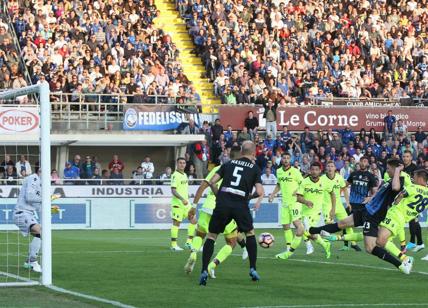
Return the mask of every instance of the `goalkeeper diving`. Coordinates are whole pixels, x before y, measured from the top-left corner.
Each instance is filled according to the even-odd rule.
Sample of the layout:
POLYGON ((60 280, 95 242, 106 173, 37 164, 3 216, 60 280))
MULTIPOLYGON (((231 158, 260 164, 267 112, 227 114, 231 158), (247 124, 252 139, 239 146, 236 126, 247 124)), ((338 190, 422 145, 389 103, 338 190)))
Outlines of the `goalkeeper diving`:
MULTIPOLYGON (((34 174, 30 175, 24 179, 13 213, 13 221, 25 237, 31 234, 33 238, 29 246, 29 250, 28 257, 24 263, 24 267, 32 270, 35 272, 42 272, 41 266, 38 262, 38 255, 41 245, 41 226, 38 221, 37 218, 40 213, 42 203, 41 188, 41 181, 40 177, 41 171, 40 169, 34 174)), ((51 207, 52 213, 59 213, 59 206, 55 205, 51 207)), ((61 196, 55 194, 51 196, 51 200, 57 199, 61 196)))

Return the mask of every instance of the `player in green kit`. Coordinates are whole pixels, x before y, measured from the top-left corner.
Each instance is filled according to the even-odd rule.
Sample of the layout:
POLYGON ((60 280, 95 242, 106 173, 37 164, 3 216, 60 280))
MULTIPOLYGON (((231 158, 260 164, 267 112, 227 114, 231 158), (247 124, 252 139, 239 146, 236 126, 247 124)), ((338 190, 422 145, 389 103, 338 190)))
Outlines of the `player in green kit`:
MULTIPOLYGON (((323 181, 328 182, 332 185, 336 198, 336 206, 335 213, 332 212, 332 204, 330 196, 328 192, 324 194, 324 199, 322 212, 323 212, 325 224, 333 223, 335 217, 339 221, 346 218, 348 215, 342 203, 341 198, 341 192, 343 191, 346 203, 349 204, 349 195, 346 182, 342 176, 336 172, 336 167, 334 161, 328 161, 326 167, 326 173, 321 178, 323 181)), ((346 228, 345 232, 350 236, 354 233, 352 228, 346 228)), ((351 244, 357 250, 359 249, 355 247, 356 243, 353 240, 351 244)), ((349 249, 345 244, 344 248, 349 249)))
POLYGON ((277 184, 269 197, 269 202, 272 202, 278 192, 281 191, 282 202, 281 211, 280 222, 283 227, 286 246, 287 250, 290 249, 293 238, 293 233, 291 229, 291 224, 299 220, 301 225, 302 205, 297 202, 296 192, 300 184, 303 180, 303 177, 300 171, 296 168, 291 166, 291 155, 288 153, 283 153, 281 160, 282 167, 276 171, 277 180, 278 180, 277 184))
MULTIPOLYGON (((196 236, 193 239, 191 253, 184 268, 185 272, 189 274, 192 272, 197 259, 197 253, 202 246, 203 240, 206 236, 208 232, 208 228, 213 211, 216 205, 216 197, 210 188, 206 198, 201 208, 197 224, 196 236)), ((238 236, 236 223, 233 219, 225 228, 224 233, 226 244, 222 247, 208 267, 208 272, 211 278, 215 278, 215 268, 229 256, 236 245, 238 236)), ((192 208, 190 209, 189 216, 194 216, 196 213, 196 207, 204 192, 209 186, 209 181, 221 166, 217 166, 213 168, 199 187, 195 195, 192 208)), ((230 155, 232 159, 240 157, 240 146, 232 149, 230 155)), ((245 248, 245 241, 241 240, 240 242, 240 246, 245 248)), ((221 180, 216 184, 219 188, 222 181, 221 180)))
MULTIPOLYGON (((322 212, 322 205, 324 201, 324 194, 329 193, 331 198, 332 206, 331 213, 334 214, 336 206, 336 197, 334 193, 332 185, 328 182, 325 181, 320 178, 321 170, 321 165, 317 162, 311 163, 310 171, 310 175, 301 182, 297 191, 297 201, 306 206, 303 207, 303 216, 307 223, 307 227, 314 226, 320 221, 322 212)), ((309 235, 307 232, 307 236, 323 247, 325 251, 326 258, 330 258, 330 243, 325 241, 318 235, 309 235)), ((301 242, 302 237, 299 237, 299 242, 293 240, 294 246, 292 243, 290 250, 279 254, 276 257, 280 259, 287 259, 293 255, 295 250, 301 242)))
POLYGON ((183 249, 178 246, 177 242, 179 227, 183 219, 188 218, 189 222, 188 231, 188 237, 186 243, 186 248, 191 248, 191 243, 195 232, 196 224, 196 216, 190 216, 188 211, 192 208, 189 202, 188 177, 184 171, 186 166, 186 159, 179 157, 176 162, 177 163, 176 170, 171 177, 171 191, 173 196, 171 203, 172 208, 171 211, 172 220, 171 235, 171 251, 182 251, 183 249))
MULTIPOLYGON (((385 247, 389 241, 390 238, 399 234, 406 224, 420 215, 428 206, 428 189, 427 185, 428 177, 428 170, 424 169, 414 171, 414 183, 407 182, 404 186, 404 190, 398 195, 394 204, 388 211, 385 219, 381 222, 376 243, 376 249, 380 250, 385 255, 389 254, 385 249, 385 247)), ((413 258, 407 256, 403 254, 397 259, 388 257, 383 259, 391 263, 405 273, 409 274, 413 264, 413 258)), ((404 169, 402 165, 396 168, 404 169)))

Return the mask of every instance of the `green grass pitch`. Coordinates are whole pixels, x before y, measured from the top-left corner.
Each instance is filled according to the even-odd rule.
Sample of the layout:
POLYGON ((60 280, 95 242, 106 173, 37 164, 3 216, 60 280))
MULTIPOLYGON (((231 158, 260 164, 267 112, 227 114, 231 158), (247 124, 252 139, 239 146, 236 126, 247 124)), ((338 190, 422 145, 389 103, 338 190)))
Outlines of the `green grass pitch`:
MULTIPOLYGON (((248 261, 241 261, 241 247, 236 247, 231 257, 217 269, 217 279, 208 281, 206 288, 198 286, 201 256, 191 276, 184 274, 183 267, 189 255, 187 251, 173 253, 169 251, 169 231, 54 231, 53 236, 53 285, 70 290, 119 302, 136 307, 269 307, 314 307, 318 305, 340 307, 350 304, 359 307, 373 307, 377 304, 387 308, 399 303, 401 307, 428 307, 428 262, 419 260, 428 250, 414 254, 416 262, 412 275, 405 275, 387 264, 363 252, 339 252, 340 244, 333 245, 331 259, 325 260, 321 248, 315 244, 316 253, 306 257, 304 243, 292 259, 285 261, 272 258, 283 248, 283 238, 281 230, 257 230, 257 232, 269 231, 276 236, 274 248, 266 249, 259 248, 258 271, 262 279, 257 283, 251 282, 248 273, 248 261)), ((23 288, 0 288, 0 307, 111 307, 108 305, 51 291, 43 287, 27 287, 23 288)), ((1 245, 0 270, 5 271, 5 233, 0 233, 1 245)), ((17 263, 18 258, 9 256, 9 264, 17 263)), ((184 242, 185 232, 180 230, 180 243, 184 242)), ((216 251, 225 243, 221 239, 216 246, 216 251)), ((14 248, 9 247, 9 255, 14 248)))

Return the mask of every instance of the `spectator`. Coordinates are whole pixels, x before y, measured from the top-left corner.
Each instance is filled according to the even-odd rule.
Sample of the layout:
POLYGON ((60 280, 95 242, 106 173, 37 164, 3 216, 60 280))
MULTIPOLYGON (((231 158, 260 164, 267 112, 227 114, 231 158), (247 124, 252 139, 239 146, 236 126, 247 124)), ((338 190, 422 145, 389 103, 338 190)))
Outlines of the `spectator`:
POLYGON ((421 126, 418 126, 418 131, 414 134, 415 138, 415 139, 418 143, 422 143, 426 138, 427 136, 425 132, 424 133, 421 126))
POLYGON ((198 178, 196 172, 195 166, 192 164, 190 164, 187 172, 186 173, 188 177, 189 181, 189 185, 191 185, 195 184, 195 182, 194 180, 198 178))
POLYGON ((263 186, 264 185, 276 185, 277 183, 277 179, 275 175, 273 173, 272 175, 271 169, 270 167, 266 167, 265 171, 262 175, 261 178, 263 186))
POLYGON ((123 176, 123 175, 118 164, 115 167, 114 165, 109 178, 110 180, 109 186, 110 185, 124 185, 123 176))
POLYGON ((307 125, 304 129, 304 132, 300 135, 300 139, 302 152, 306 153, 310 149, 312 148, 314 140, 315 139, 313 134, 310 131, 308 126, 307 125))
POLYGON ((397 135, 406 137, 407 135, 407 125, 405 125, 401 119, 397 121, 397 124, 394 130, 395 134, 397 135))
MULTIPOLYGON (((91 156, 87 156, 86 155, 85 160, 80 166, 80 178, 85 179, 92 179, 96 166, 96 165, 92 160, 91 156)), ((90 184, 91 184, 91 182, 87 182, 90 184)), ((80 158, 79 156, 79 160, 80 162, 80 158)))
POLYGON ((353 156, 355 160, 355 162, 359 163, 361 158, 365 155, 362 153, 360 148, 358 148, 357 147, 356 152, 353 156))
POLYGON ((145 184, 144 180, 145 178, 144 171, 144 167, 140 166, 136 168, 138 169, 132 173, 132 177, 133 181, 129 184, 132 185, 141 185, 145 184))
POLYGON ((350 173, 353 171, 349 161, 345 161, 344 167, 340 170, 340 174, 345 180, 349 178, 350 173))
POLYGON ((91 185, 101 185, 101 180, 102 178, 100 174, 100 169, 97 167, 95 167, 91 179, 87 182, 91 185))
POLYGON ((246 126, 244 126, 242 130, 238 135, 237 140, 238 138, 238 143, 241 144, 242 144, 242 142, 249 140, 251 140, 251 137, 246 126))
POLYGON ((212 133, 212 141, 215 142, 219 140, 220 139, 220 135, 223 134, 224 129, 222 125, 221 124, 220 119, 216 119, 214 124, 211 129, 212 133))
POLYGON ((161 182, 160 180, 161 185, 168 185, 170 182, 172 171, 171 167, 167 167, 166 166, 165 171, 160 177, 161 182))
POLYGON ((246 118, 244 123, 244 127, 246 127, 250 135, 252 141, 254 139, 254 135, 257 134, 259 123, 258 119, 255 117, 252 111, 249 111, 248 113, 248 117, 246 118))
POLYGON ((144 160, 141 164, 143 174, 145 179, 152 179, 154 174, 155 169, 154 165, 149 156, 146 156, 144 160))
POLYGON ((189 119, 189 122, 187 126, 182 130, 182 134, 187 134, 185 135, 194 134, 199 134, 199 130, 196 125, 194 120, 193 119, 189 119))
POLYGON ((65 168, 63 173, 64 175, 64 179, 63 183, 66 185, 76 185, 79 183, 76 180, 80 178, 80 169, 75 166, 69 161, 67 161, 65 165, 65 168))
POLYGON ((22 172, 24 171, 26 175, 28 175, 32 174, 31 166, 29 162, 26 160, 26 156, 24 155, 20 155, 20 160, 16 163, 15 167, 18 174, 18 177, 22 178, 22 172))
POLYGON ((281 131, 280 136, 283 142, 286 143, 292 138, 292 136, 288 129, 288 127, 284 125, 283 128, 282 133, 281 131))
POLYGON ((13 167, 13 166, 8 165, 6 168, 6 171, 4 172, 3 179, 5 180, 5 184, 8 185, 16 185, 19 183, 16 181, 18 178, 18 176, 16 172, 13 167))
POLYGON ((106 169, 103 169, 101 175, 101 185, 111 185, 110 176, 110 171, 106 169))
POLYGON ((125 166, 121 160, 120 161, 118 155, 114 154, 112 160, 109 164, 108 167, 111 172, 112 172, 114 168, 117 168, 119 173, 122 173, 125 167, 125 166))
POLYGON ((61 180, 58 174, 56 169, 52 169, 51 174, 51 184, 54 185, 61 185, 61 180))
POLYGON ((192 155, 193 159, 193 164, 195 168, 196 178, 199 179, 204 179, 207 174, 208 162, 210 158, 209 148, 206 140, 201 141, 203 142, 196 143, 193 147, 193 151, 192 155))
POLYGON ((343 148, 343 144, 341 138, 337 132, 334 132, 333 134, 333 138, 330 143, 330 146, 335 148, 337 152, 341 150, 343 148))
POLYGON ((396 117, 392 114, 392 110, 388 110, 387 114, 388 115, 384 117, 384 132, 387 136, 391 135, 395 133, 396 119, 396 117))
POLYGON ((6 153, 5 158, 0 165, 0 173, 3 174, 6 170, 7 166, 12 166, 15 170, 15 163, 11 160, 10 155, 7 155, 6 153))
POLYGON ((354 141, 355 137, 354 133, 351 131, 349 126, 346 126, 345 129, 341 130, 338 130, 341 135, 341 139, 344 145, 348 145, 350 141, 354 141))
POLYGON ((264 109, 265 109, 264 112, 263 116, 266 120, 266 135, 270 135, 269 134, 275 138, 276 138, 277 131, 276 112, 276 111, 278 107, 278 103, 273 101, 270 97, 267 102, 267 104, 264 100, 262 101, 264 109))

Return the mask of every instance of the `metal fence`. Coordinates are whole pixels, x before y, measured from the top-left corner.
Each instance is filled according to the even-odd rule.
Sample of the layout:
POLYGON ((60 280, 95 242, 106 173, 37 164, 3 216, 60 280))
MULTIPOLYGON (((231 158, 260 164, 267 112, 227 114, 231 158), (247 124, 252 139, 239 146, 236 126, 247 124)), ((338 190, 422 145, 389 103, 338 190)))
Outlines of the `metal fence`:
MULTIPOLYGON (((145 185, 170 185, 170 179, 162 179, 158 178, 148 179, 135 179, 131 178, 117 179, 104 178, 96 179, 70 179, 63 178, 59 179, 52 179, 51 184, 55 186, 74 185, 105 185, 145 185)), ((23 182, 24 178, 11 177, 8 179, 0 179, 0 186, 21 186, 23 182)), ((190 179, 188 184, 195 185, 200 184, 204 179, 190 179)))

